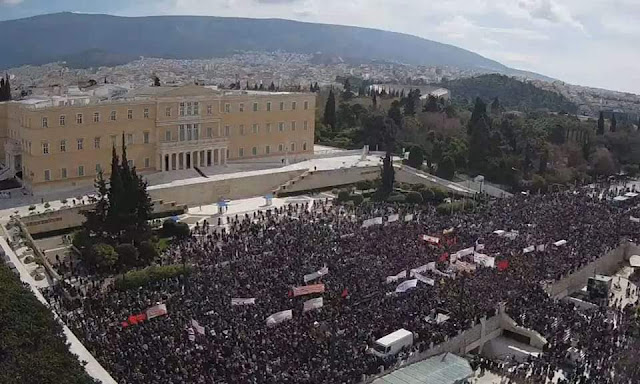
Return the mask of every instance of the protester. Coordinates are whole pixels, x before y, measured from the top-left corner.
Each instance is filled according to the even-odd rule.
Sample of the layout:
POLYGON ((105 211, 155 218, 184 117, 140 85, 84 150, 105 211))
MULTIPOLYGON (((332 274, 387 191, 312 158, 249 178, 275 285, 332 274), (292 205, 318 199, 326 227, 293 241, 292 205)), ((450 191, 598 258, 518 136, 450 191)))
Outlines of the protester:
POLYGON ((207 223, 196 228, 189 239, 172 244, 162 263, 188 263, 195 268, 187 278, 173 278, 122 292, 96 283, 78 301, 69 299, 59 287, 46 292, 68 324, 118 383, 312 383, 317 384, 356 383, 397 363, 397 358, 380 360, 366 351, 377 339, 402 327, 415 333, 414 349, 400 355, 424 351, 478 322, 480 318, 494 315, 501 302, 517 324, 536 330, 550 340, 541 358, 507 369, 503 363, 483 361, 483 368, 506 371, 511 377, 537 383, 561 366, 566 367, 566 353, 572 342, 585 354, 564 377, 572 383, 638 383, 638 368, 623 362, 624 352, 638 343, 630 335, 631 309, 619 310, 615 327, 604 309, 581 313, 568 304, 551 300, 543 290, 541 282, 559 279, 617 247, 622 240, 621 222, 628 223, 628 209, 581 194, 565 193, 546 196, 525 196, 491 201, 468 214, 439 215, 433 207, 370 202, 356 207, 318 200, 312 204, 297 204, 234 218, 226 229, 207 223), (482 246, 482 253, 495 258, 500 268, 476 266, 475 272, 463 272, 451 258, 459 249, 482 246), (132 324, 126 322, 130 315, 141 313, 160 302, 166 304, 168 314, 132 324), (396 294, 397 285, 414 276, 411 270, 432 263, 432 267, 421 269, 421 280, 415 288, 396 294), (295 297, 292 288, 323 283, 325 292, 295 297), (292 309, 292 318, 269 327, 265 321, 270 315, 292 309), (323 307, 303 312, 305 300, 323 297, 323 307), (256 299, 254 304, 232 305, 232 298, 256 299), (365 220, 379 217, 383 223, 362 227, 365 220), (204 328, 204 335, 194 331, 193 319, 204 328), (435 322, 436 313, 447 314, 448 320, 435 322), (437 245, 423 239, 423 234, 439 239, 437 245), (536 251, 524 253, 523 249, 533 245, 536 251), (305 275, 316 273, 313 279, 305 282, 305 275), (563 239, 567 244, 553 245, 563 239))

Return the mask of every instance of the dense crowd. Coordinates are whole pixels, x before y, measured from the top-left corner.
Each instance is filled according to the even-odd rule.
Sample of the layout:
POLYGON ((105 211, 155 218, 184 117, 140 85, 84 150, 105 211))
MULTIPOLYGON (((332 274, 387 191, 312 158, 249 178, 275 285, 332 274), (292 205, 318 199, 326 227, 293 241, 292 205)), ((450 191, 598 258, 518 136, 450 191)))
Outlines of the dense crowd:
POLYGON ((440 216, 433 207, 372 203, 352 207, 317 199, 313 204, 296 204, 233 218, 225 230, 210 224, 196 227, 189 239, 173 244, 166 257, 193 265, 193 271, 188 277, 163 280, 135 290, 96 289, 83 293, 80 309, 73 308, 59 288, 46 292, 90 351, 120 384, 157 382, 164 383, 356 383, 397 363, 395 357, 383 361, 367 352, 375 340, 402 327, 415 334, 414 350, 405 353, 421 352, 471 326, 482 317, 494 315, 500 302, 517 323, 536 330, 549 339, 542 358, 511 368, 510 376, 535 382, 566 362, 567 343, 574 343, 583 354, 565 376, 577 383, 628 383, 624 379, 638 378, 638 368, 629 364, 620 367, 623 354, 611 353, 612 349, 624 350, 635 340, 630 336, 631 310, 621 308, 612 323, 605 310, 578 312, 570 304, 551 300, 542 289, 541 281, 558 279, 613 249, 622 241, 621 226, 628 224, 629 209, 578 193, 561 193, 548 196, 524 196, 487 202, 471 212, 440 216), (472 273, 457 268, 450 256, 458 250, 483 245, 482 253, 496 258, 502 268, 477 267, 472 273), (435 284, 420 283, 413 289, 396 294, 396 287, 403 279, 388 284, 387 278, 432 262, 437 266, 422 273, 435 284), (291 288, 305 285, 304 276, 325 267, 329 272, 306 284, 324 283, 326 292, 294 297, 291 288), (165 303, 169 314, 123 328, 122 321, 158 303, 165 303), (264 321, 273 313, 293 309, 293 319, 268 327, 264 321), (322 296, 325 304, 320 309, 302 312, 304 301, 322 296), (231 305, 231 298, 256 298, 254 305, 231 305), (383 216, 383 225, 362 226, 364 220, 383 216), (192 319, 204 327, 204 335, 193 332, 192 319), (422 234, 441 239, 437 245, 423 239, 422 234), (446 314, 446 321, 435 321, 437 313, 446 314), (536 251, 524 253, 523 248, 535 245, 536 251), (553 246, 558 240, 567 240, 565 245, 553 246))

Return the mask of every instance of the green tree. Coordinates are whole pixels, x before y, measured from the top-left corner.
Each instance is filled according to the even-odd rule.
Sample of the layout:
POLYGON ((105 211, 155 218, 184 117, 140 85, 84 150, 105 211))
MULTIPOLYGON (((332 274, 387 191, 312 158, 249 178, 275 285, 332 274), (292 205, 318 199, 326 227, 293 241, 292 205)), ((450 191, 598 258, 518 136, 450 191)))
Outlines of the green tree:
POLYGON ((474 127, 481 118, 487 120, 488 118, 486 110, 486 105, 481 98, 477 97, 475 101, 474 107, 468 126, 468 133, 471 134, 474 127))
POLYGON ((414 191, 412 191, 407 194, 406 199, 407 203, 414 204, 421 204, 423 201, 423 197, 420 192, 414 191))
POLYGON ((96 382, 87 373, 76 355, 70 351, 61 324, 55 319, 52 311, 39 301, 36 297, 4 263, 0 263, 0 322, 2 326, 0 330, 0 383, 19 383, 24 384, 39 383, 91 384, 96 382))
POLYGON ((495 97, 491 105, 491 113, 497 115, 503 112, 503 110, 498 97, 495 97))
POLYGON ((90 251, 91 253, 91 262, 95 265, 97 269, 104 271, 111 271, 114 266, 118 263, 119 256, 115 249, 109 244, 100 243, 92 246, 90 251))
POLYGON ((610 131, 612 132, 616 132, 617 126, 617 119, 616 121, 615 113, 612 113, 612 115, 610 127, 610 131))
POLYGON ((443 159, 438 165, 436 176, 449 180, 452 180, 455 174, 456 167, 455 162, 452 157, 447 155, 443 159))
POLYGON ((121 265, 133 267, 139 265, 139 252, 132 244, 124 243, 116 246, 115 250, 119 257, 119 262, 121 265))
POLYGON ((546 173, 547 169, 548 161, 549 157, 549 153, 548 149, 545 148, 540 157, 539 171, 540 175, 546 173))
POLYGON ((387 199, 392 192, 395 178, 395 170, 394 170, 390 151, 387 151, 384 159, 383 160, 383 166, 381 178, 381 183, 379 192, 382 198, 387 199))
POLYGON ((346 78, 346 79, 344 83, 344 90, 342 96, 344 100, 350 100, 353 96, 353 95, 349 78, 346 78))
POLYGON ((373 92, 372 101, 372 107, 375 111, 377 108, 377 93, 375 92, 373 92))
POLYGON ((480 119, 476 120, 472 127, 469 142, 469 168, 479 173, 486 172, 488 163, 488 158, 490 142, 490 127, 487 116, 482 116, 480 119))
POLYGON ((427 101, 427 102, 423 110, 423 111, 428 112, 438 112, 440 111, 440 107, 438 103, 438 99, 434 96, 433 95, 429 95, 427 101))
POLYGON ((161 86, 160 80, 158 76, 154 76, 153 81, 154 79, 154 86, 157 87, 161 86))
POLYGON ((402 112, 400 108, 400 103, 396 100, 394 100, 391 105, 389 110, 388 111, 387 116, 392 119, 395 123, 396 125, 401 126, 402 124, 402 112))
POLYGON ((597 125, 597 135, 603 135, 604 133, 605 125, 604 118, 602 110, 599 115, 599 117, 597 125))
POLYGON ((598 148, 595 155, 594 164, 594 170, 597 175, 604 176, 609 176, 615 173, 615 164, 612 156, 609 150, 605 148, 598 148))
POLYGON ((337 120, 336 109, 336 103, 335 96, 333 90, 330 90, 327 100, 325 108, 323 120, 323 125, 330 126, 332 130, 336 130, 337 126, 336 124, 337 120))
POLYGON ((421 168, 424 161, 424 153, 423 149, 419 146, 415 146, 411 148, 407 162, 407 164, 411 167, 419 169, 421 168))
POLYGON ((112 149, 111 175, 108 187, 101 172, 97 176, 95 184, 98 200, 94 209, 85 213, 87 218, 83 227, 90 237, 95 239, 93 243, 104 242, 109 244, 128 243, 137 245, 150 237, 150 228, 148 222, 152 208, 151 201, 148 195, 146 181, 136 173, 135 168, 130 168, 127 157, 125 141, 123 134, 122 157, 121 161, 117 156, 115 146, 112 149))
POLYGON ((138 248, 139 252, 139 257, 141 264, 146 265, 150 264, 159 256, 158 251, 155 245, 149 240, 144 240, 146 241, 141 242, 138 248))

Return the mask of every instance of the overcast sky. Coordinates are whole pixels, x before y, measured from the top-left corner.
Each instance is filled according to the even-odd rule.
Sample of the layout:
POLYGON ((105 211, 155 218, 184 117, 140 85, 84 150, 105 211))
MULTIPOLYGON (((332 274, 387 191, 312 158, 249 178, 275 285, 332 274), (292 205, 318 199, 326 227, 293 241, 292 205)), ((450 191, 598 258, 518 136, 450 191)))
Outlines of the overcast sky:
POLYGON ((0 0, 0 19, 11 19, 46 13, 65 11, 114 14, 124 16, 163 15, 199 15, 284 18, 305 21, 362 26, 407 33, 468 49, 512 67, 536 72, 576 84, 640 93, 640 0, 107 0, 0 0))

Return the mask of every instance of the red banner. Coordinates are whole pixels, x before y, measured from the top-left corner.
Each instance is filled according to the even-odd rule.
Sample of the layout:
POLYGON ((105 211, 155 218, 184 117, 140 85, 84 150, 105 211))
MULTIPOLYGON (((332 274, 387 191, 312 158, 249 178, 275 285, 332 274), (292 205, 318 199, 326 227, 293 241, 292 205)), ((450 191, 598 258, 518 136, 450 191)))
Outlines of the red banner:
POLYGON ((292 296, 294 297, 311 294, 314 293, 324 293, 325 291, 325 285, 323 284, 316 284, 314 285, 310 285, 298 287, 293 288, 292 292, 292 296))
POLYGON ((509 261, 507 260, 502 260, 497 262, 497 267, 498 271, 503 271, 507 269, 509 265, 509 261))
POLYGON ((449 258, 449 254, 446 252, 444 253, 439 257, 438 261, 441 262, 446 262, 449 258))

